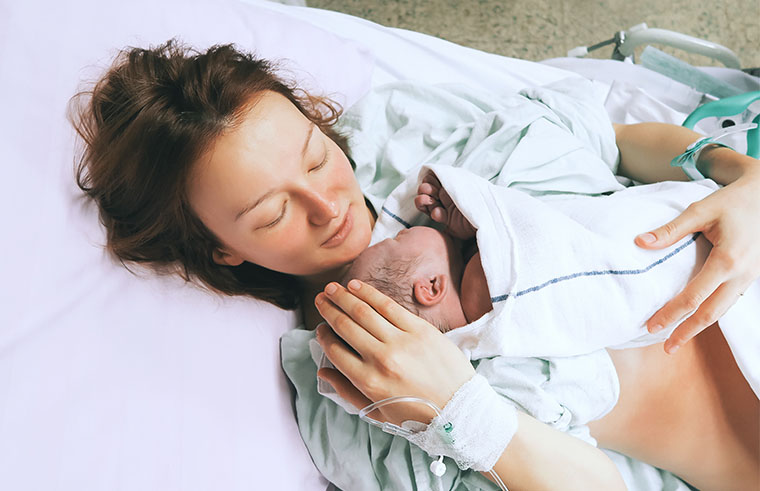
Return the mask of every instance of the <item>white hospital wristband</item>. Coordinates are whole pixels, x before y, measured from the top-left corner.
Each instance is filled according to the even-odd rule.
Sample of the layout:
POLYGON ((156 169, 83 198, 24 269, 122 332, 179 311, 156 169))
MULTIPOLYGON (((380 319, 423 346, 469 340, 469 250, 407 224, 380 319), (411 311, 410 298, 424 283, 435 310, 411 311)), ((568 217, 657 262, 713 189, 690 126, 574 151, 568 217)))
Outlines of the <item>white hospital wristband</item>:
POLYGON ((475 374, 470 380, 461 386, 444 408, 440 416, 436 416, 428 426, 414 421, 403 422, 402 427, 412 430, 420 429, 405 438, 433 456, 443 455, 453 459, 461 470, 471 469, 484 472, 491 470, 516 432, 518 424, 516 409, 495 392, 482 375, 475 374))

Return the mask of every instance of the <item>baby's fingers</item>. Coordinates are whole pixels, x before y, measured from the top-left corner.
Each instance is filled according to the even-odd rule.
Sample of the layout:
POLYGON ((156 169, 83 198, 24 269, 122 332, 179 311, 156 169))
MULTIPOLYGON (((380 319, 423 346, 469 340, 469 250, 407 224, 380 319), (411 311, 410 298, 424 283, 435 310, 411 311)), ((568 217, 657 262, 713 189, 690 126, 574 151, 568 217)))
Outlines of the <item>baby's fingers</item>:
POLYGON ((424 183, 424 182, 418 186, 417 193, 419 195, 428 195, 432 197, 437 199, 440 188, 435 188, 429 183, 424 183))
POLYGON ((417 195, 414 200, 415 206, 419 211, 424 213, 437 222, 443 222, 447 219, 448 215, 445 209, 441 207, 440 203, 427 195, 417 195))
POLYGON ((425 194, 419 194, 414 198, 414 202, 417 209, 422 212, 429 214, 433 207, 436 205, 437 201, 430 196, 425 194))
POLYGON ((433 172, 429 172, 423 177, 422 181, 421 186, 428 185, 435 189, 436 191, 442 187, 440 182, 433 172))
POLYGON ((434 208, 430 211, 430 216, 435 222, 442 223, 447 223, 448 219, 448 212, 444 207, 438 206, 434 208))

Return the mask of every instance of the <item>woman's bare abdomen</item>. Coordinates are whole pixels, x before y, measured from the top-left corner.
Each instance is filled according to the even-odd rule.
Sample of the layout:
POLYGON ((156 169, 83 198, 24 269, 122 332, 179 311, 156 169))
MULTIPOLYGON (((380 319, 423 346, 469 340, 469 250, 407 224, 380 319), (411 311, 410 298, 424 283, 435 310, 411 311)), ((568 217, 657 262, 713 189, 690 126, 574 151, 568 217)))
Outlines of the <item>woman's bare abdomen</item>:
POLYGON ((602 419, 591 424, 591 432, 601 447, 609 448, 673 472, 703 491, 760 489, 760 403, 739 370, 720 329, 712 326, 685 345, 674 355, 667 355, 660 344, 642 348, 609 351, 620 378, 621 394, 617 406, 602 419))

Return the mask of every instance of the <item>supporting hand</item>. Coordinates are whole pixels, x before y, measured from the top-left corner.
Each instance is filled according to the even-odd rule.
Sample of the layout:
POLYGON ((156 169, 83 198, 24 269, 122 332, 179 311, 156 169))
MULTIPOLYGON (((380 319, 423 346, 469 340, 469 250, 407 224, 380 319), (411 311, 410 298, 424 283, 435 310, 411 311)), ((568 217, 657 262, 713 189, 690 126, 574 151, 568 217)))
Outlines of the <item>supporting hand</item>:
POLYGON ((650 232, 636 237, 636 243, 642 247, 652 249, 668 247, 689 234, 700 232, 713 244, 713 248, 701 270, 678 295, 668 302, 649 319, 647 326, 650 332, 657 332, 679 321, 692 312, 674 331, 665 344, 665 351, 672 353, 704 329, 718 320, 738 299, 753 281, 760 277, 760 165, 759 161, 756 171, 746 173, 732 183, 690 206, 674 220, 650 232))
MULTIPOLYGON (((349 284, 350 291, 335 283, 330 283, 315 301, 318 310, 329 325, 321 325, 317 330, 317 338, 327 357, 344 376, 321 370, 319 375, 327 379, 343 398, 356 405, 373 402, 393 396, 404 395, 424 398, 443 408, 455 392, 474 375, 474 369, 460 349, 432 325, 411 313, 369 285, 353 279, 349 284)), ((404 403, 391 405, 381 409, 382 415, 371 415, 374 419, 399 423, 411 419, 428 423, 434 415, 428 406, 404 403)))

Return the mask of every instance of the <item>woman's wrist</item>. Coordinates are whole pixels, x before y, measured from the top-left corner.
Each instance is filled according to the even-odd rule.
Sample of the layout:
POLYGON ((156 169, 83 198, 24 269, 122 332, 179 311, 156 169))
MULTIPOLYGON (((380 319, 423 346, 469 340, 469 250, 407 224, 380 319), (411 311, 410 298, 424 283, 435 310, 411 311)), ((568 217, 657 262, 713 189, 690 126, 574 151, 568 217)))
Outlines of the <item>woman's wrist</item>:
POLYGON ((760 179, 760 161, 748 156, 735 151, 729 148, 716 145, 708 145, 700 152, 699 157, 696 163, 698 170, 705 176, 722 185, 727 185, 749 174, 757 174, 760 179))
POLYGON ((476 374, 457 391, 444 407, 440 415, 435 417, 428 426, 408 421, 401 425, 408 430, 418 430, 405 438, 433 456, 442 455, 452 458, 462 470, 471 469, 482 471, 489 471, 499 459, 515 433, 518 425, 516 409, 492 388, 482 375, 476 374))

